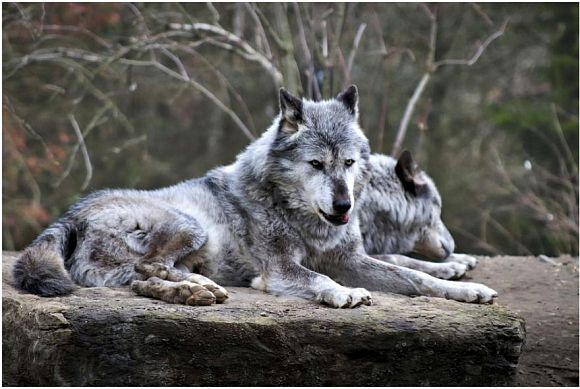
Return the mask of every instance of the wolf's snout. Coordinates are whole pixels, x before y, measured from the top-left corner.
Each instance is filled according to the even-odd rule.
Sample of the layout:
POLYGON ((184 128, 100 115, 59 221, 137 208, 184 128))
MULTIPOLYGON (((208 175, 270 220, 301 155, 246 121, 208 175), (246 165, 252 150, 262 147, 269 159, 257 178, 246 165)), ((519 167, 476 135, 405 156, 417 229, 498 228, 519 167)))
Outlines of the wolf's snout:
POLYGON ((333 202, 333 209, 336 213, 340 214, 344 214, 348 212, 349 211, 351 207, 351 203, 349 199, 335 199, 333 202))
POLYGON ((451 254, 451 250, 447 245, 443 244, 442 243, 442 248, 444 252, 444 257, 442 258, 448 258, 451 254))

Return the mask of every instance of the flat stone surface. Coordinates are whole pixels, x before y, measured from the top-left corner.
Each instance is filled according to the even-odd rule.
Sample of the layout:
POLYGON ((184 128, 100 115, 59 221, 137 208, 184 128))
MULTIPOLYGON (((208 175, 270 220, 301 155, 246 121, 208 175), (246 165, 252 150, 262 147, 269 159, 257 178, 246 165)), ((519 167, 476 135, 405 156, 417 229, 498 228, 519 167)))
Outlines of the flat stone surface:
POLYGON ((424 297, 414 298, 373 292, 373 306, 347 310, 332 309, 299 299, 276 297, 246 288, 229 288, 232 297, 224 304, 207 307, 180 306, 136 296, 129 289, 85 288, 69 296, 49 299, 19 292, 11 286, 10 274, 15 254, 4 252, 3 260, 3 384, 10 385, 180 386, 185 385, 229 386, 287 385, 291 386, 482 385, 488 386, 512 384, 525 333, 523 319, 500 304, 477 305, 424 297))

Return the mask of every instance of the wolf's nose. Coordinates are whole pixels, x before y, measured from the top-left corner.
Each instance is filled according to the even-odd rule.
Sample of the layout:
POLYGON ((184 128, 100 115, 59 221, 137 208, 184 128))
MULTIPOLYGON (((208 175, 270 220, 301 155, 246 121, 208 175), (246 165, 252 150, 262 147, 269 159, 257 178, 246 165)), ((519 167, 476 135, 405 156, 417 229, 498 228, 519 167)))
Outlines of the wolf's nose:
POLYGON ((451 251, 449 247, 448 247, 444 244, 442 244, 442 248, 443 248, 445 255, 444 253, 444 258, 448 258, 451 254, 451 251))
POLYGON ((333 207, 334 211, 340 214, 343 214, 347 212, 351 208, 351 204, 350 200, 346 199, 347 200, 335 200, 333 203, 333 207))

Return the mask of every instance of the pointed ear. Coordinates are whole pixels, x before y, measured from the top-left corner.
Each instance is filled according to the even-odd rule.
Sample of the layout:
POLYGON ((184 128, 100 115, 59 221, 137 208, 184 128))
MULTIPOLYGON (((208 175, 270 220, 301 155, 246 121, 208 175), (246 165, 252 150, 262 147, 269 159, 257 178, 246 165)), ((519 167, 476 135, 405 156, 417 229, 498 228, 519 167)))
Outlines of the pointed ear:
POLYGON ((395 167, 395 171, 405 190, 415 196, 423 193, 426 187, 425 183, 421 181, 416 177, 417 167, 415 162, 411 154, 408 150, 404 150, 400 156, 395 167))
POLYGON ((292 133, 297 131, 299 122, 300 124, 303 120, 303 104, 301 100, 291 94, 283 88, 280 88, 279 94, 280 110, 282 118, 282 122, 280 124, 280 129, 286 133, 292 133))
POLYGON ((352 115, 357 116, 358 112, 358 91, 356 85, 351 85, 343 91, 337 95, 336 99, 344 104, 344 105, 352 115))

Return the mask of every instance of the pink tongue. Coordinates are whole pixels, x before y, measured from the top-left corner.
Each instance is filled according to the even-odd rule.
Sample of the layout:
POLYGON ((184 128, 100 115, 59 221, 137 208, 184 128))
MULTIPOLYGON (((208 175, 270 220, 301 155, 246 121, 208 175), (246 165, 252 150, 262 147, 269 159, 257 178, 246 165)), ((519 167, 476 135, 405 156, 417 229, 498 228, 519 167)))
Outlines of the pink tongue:
POLYGON ((345 215, 340 216, 340 221, 344 223, 347 223, 349 220, 349 215, 347 214, 343 214, 345 215))

